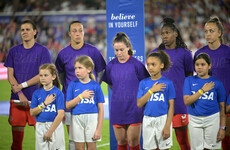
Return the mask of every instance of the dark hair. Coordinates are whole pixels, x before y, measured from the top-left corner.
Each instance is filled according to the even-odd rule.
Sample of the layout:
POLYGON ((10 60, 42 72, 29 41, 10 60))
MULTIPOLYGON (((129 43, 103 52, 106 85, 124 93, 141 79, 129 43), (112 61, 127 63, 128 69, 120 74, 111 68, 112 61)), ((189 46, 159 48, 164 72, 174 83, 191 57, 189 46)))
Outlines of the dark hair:
MULTIPOLYGON (((44 64, 40 66, 39 69, 39 73, 40 71, 40 70, 44 70, 45 69, 49 70, 52 76, 56 75, 56 77, 53 81, 53 85, 54 85, 58 88, 60 89, 60 81, 58 77, 56 66, 53 64, 44 64)), ((39 82, 39 86, 40 88, 44 86, 39 82)))
POLYGON ((219 31, 221 31, 221 34, 219 38, 221 45, 224 41, 223 38, 223 34, 224 30, 223 26, 220 20, 217 16, 213 16, 215 17, 210 17, 210 18, 206 23, 206 24, 209 23, 215 23, 218 28, 219 31))
POLYGON ((34 39, 36 39, 38 34, 37 28, 35 24, 32 20, 25 20, 21 23, 20 28, 23 24, 27 24, 28 23, 32 25, 33 30, 36 30, 36 34, 34 35, 34 39))
POLYGON ((82 22, 78 21, 72 21, 71 23, 70 21, 69 28, 69 33, 70 31, 71 25, 77 23, 81 24, 83 26, 82 22))
MULTIPOLYGON (((199 59, 203 59, 208 63, 206 64, 211 65, 212 64, 210 56, 206 53, 201 53, 199 54, 194 58, 193 63, 195 69, 195 62, 199 59)), ((208 74, 211 75, 212 75, 212 73, 210 69, 209 68, 208 74)))
POLYGON ((126 34, 122 32, 118 32, 114 38, 113 39, 113 45, 118 42, 122 42, 128 47, 130 47, 129 51, 128 49, 128 54, 132 56, 133 56, 133 51, 131 42, 129 38, 126 34))
POLYGON ((169 56, 165 51, 159 50, 157 51, 152 53, 148 55, 147 59, 150 57, 155 57, 159 58, 162 63, 164 64, 164 68, 161 70, 164 71, 168 70, 171 66, 171 61, 169 56))
MULTIPOLYGON (((181 36, 180 32, 174 23, 174 20, 171 18, 164 18, 162 22, 163 25, 161 29, 165 28, 163 27, 168 27, 172 29, 173 31, 177 32, 178 36, 176 38, 176 49, 181 47, 182 48, 187 49, 187 46, 183 40, 181 36)), ((165 49, 165 45, 162 43, 161 43, 158 48, 158 50, 163 50, 165 49)))
POLYGON ((83 55, 79 57, 76 57, 74 64, 74 65, 78 62, 79 63, 85 67, 87 68, 91 68, 91 72, 89 74, 90 79, 94 80, 95 81, 96 81, 95 76, 93 74, 94 67, 94 63, 92 59, 88 56, 84 55, 83 55))

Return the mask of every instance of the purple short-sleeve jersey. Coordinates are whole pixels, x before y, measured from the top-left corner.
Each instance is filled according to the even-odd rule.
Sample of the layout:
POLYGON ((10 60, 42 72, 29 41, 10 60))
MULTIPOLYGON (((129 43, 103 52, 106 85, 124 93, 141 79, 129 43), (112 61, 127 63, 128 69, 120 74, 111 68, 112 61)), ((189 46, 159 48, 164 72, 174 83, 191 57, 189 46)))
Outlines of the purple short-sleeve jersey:
POLYGON ((139 84, 140 81, 145 78, 149 77, 149 74, 143 64, 135 58, 131 56, 128 61, 124 63, 120 63, 117 58, 115 58, 109 62, 107 66, 106 67, 105 72, 102 79, 104 81, 108 84, 112 86, 112 93, 110 107, 110 120, 111 124, 124 124, 141 123, 142 121, 143 113, 143 109, 137 107, 137 95, 139 84))
POLYGON ((92 59, 95 65, 95 67, 93 72, 96 78, 96 72, 100 72, 104 70, 106 66, 106 63, 100 51, 94 46, 90 44, 86 43, 85 43, 83 47, 77 50, 71 47, 71 45, 68 46, 61 50, 58 55, 56 60, 55 64, 57 68, 59 73, 64 73, 63 90, 62 90, 65 96, 67 91, 68 85, 71 81, 73 81, 77 79, 76 74, 75 76, 74 62, 77 56, 87 55, 88 56, 92 59))
MULTIPOLYGON (((187 108, 184 103, 183 96, 183 88, 184 82, 186 75, 186 73, 193 72, 193 61, 191 52, 189 50, 181 48, 176 48, 178 49, 166 49, 164 50, 169 56, 171 60, 172 64, 172 65, 168 71, 162 72, 162 75, 173 82, 174 86, 176 91, 175 108, 174 114, 187 114, 187 108)), ((153 52, 157 51, 157 49, 156 49, 151 52, 153 52)))
POLYGON ((223 84, 225 88, 227 95, 230 91, 230 47, 226 45, 222 44, 221 45, 218 49, 214 50, 211 50, 208 45, 196 51, 194 58, 195 57, 201 53, 206 53, 210 56, 212 63, 211 72, 212 70, 212 76, 218 78, 223 84))
MULTIPOLYGON (((49 52, 47 48, 35 42, 34 46, 33 47, 29 49, 25 49, 22 43, 10 49, 9 53, 5 62, 4 66, 9 67, 14 69, 14 76, 19 84, 23 82, 27 81, 37 75, 38 75, 39 71, 39 67, 43 64, 47 63, 51 63, 51 57, 49 52)), ((31 101, 33 92, 37 89, 38 89, 38 85, 35 85, 22 89, 22 91, 29 101, 31 101)), ((11 99, 19 99, 18 95, 11 92, 11 99)))

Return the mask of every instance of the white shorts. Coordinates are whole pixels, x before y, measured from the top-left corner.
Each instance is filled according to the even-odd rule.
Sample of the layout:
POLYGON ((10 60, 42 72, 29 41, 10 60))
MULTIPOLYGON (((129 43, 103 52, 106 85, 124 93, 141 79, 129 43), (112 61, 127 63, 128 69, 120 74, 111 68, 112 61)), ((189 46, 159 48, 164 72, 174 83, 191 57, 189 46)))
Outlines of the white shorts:
POLYGON ((65 112, 65 121, 64 119, 63 124, 68 125, 72 124, 71 123, 71 112, 65 112))
POLYGON ((163 139, 162 133, 167 119, 167 115, 162 115, 164 116, 156 117, 144 116, 143 121, 143 148, 146 149, 157 149, 155 148, 164 149, 169 149, 172 145, 173 144, 172 139, 172 125, 171 123, 170 132, 170 136, 168 139, 164 140, 163 139))
MULTIPOLYGON (((69 133, 69 139, 75 142, 97 142, 94 140, 92 139, 96 130, 98 122, 98 114, 96 113, 92 113, 94 114, 88 114, 72 115, 72 118, 69 133)), ((102 141, 100 140, 102 139, 98 140, 97 141, 102 141)))
POLYGON ((220 149, 221 147, 221 142, 216 143, 217 139, 217 135, 219 130, 220 124, 220 116, 219 111, 218 113, 208 116, 197 116, 189 115, 189 129, 191 146, 191 150, 195 150, 207 148, 205 149, 220 149))
POLYGON ((62 122, 59 125, 55 130, 52 135, 51 140, 53 141, 44 141, 43 138, 46 133, 50 128, 53 122, 37 122, 36 125, 35 129, 36 131, 36 150, 52 150, 56 149, 61 150, 65 150, 65 139, 64 130, 62 122))

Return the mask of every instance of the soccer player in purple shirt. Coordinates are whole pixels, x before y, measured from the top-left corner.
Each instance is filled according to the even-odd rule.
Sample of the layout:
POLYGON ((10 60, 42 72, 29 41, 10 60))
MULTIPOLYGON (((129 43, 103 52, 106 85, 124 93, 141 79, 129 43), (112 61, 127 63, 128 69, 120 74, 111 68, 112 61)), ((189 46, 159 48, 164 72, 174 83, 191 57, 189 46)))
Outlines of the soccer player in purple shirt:
MULTIPOLYGON (((58 55, 55 64, 58 70, 59 76, 63 86, 62 90, 66 98, 66 94, 68 86, 70 82, 76 80, 77 78, 75 74, 74 62, 76 57, 83 55, 87 55, 87 56, 91 57, 95 65, 95 67, 93 73, 99 83, 101 83, 101 79, 105 68, 106 67, 106 63, 100 51, 94 46, 84 41, 84 30, 83 25, 81 22, 77 21, 72 21, 69 26, 69 35, 71 39, 71 44, 61 50, 58 55)), ((70 111, 65 112, 65 119, 66 119, 65 123, 67 126, 68 131, 69 131, 70 119, 70 111)), ((70 140, 70 150, 75 150, 74 142, 70 140)))
POLYGON ((13 142, 11 148, 13 150, 22 150, 22 145, 24 133, 24 128, 27 122, 30 125, 35 125, 35 118, 31 116, 29 111, 30 109, 29 105, 32 98, 32 95, 35 90, 38 89, 39 77, 38 73, 40 65, 47 63, 51 63, 51 58, 49 52, 47 48, 35 42, 38 33, 35 24, 30 20, 24 20, 20 26, 21 35, 23 43, 11 48, 8 55, 4 65, 7 67, 8 75, 8 80, 10 84, 12 89, 11 96, 10 109, 9 122, 12 127, 12 132, 13 142), (20 100, 21 105, 17 105, 12 102, 15 100, 20 100))
POLYGON ((189 150, 190 146, 188 136, 188 119, 187 108, 184 103, 183 98, 183 89, 184 81, 185 77, 189 76, 193 74, 193 61, 191 52, 187 49, 187 47, 182 38, 178 29, 174 23, 174 20, 170 18, 165 18, 163 21, 163 25, 161 29, 161 33, 162 43, 158 48, 152 51, 153 52, 154 52, 158 50, 163 50, 169 55, 172 62, 172 65, 168 72, 167 70, 161 74, 167 78, 167 79, 172 80, 176 91, 175 108, 173 120, 173 127, 175 130, 176 137, 181 149, 182 150, 189 150))
MULTIPOLYGON (((225 88, 226 92, 226 94, 229 94, 230 90, 230 47, 224 44, 223 43, 223 26, 218 17, 214 17, 210 18, 205 24, 204 31, 205 38, 208 43, 209 44, 196 51, 194 58, 195 57, 201 53, 208 53, 212 61, 212 66, 211 70, 212 72, 212 76, 218 78, 223 84, 225 88)), ((227 117, 226 126, 227 126, 226 133, 224 140, 222 142, 222 146, 223 150, 227 150, 230 146, 230 115, 228 114, 227 113, 227 117)))
POLYGON ((113 45, 116 57, 107 64, 102 80, 106 82, 110 87, 112 91, 111 101, 110 108, 110 122, 113 126, 115 134, 116 139, 118 144, 118 150, 128 150, 128 144, 130 149, 131 150, 136 150, 140 149, 140 142, 141 126, 143 115, 143 110, 137 107, 137 94, 139 83, 143 78, 149 77, 149 74, 143 64, 135 58, 133 56, 132 44, 131 43, 128 36, 124 33, 118 32, 113 40, 113 45))

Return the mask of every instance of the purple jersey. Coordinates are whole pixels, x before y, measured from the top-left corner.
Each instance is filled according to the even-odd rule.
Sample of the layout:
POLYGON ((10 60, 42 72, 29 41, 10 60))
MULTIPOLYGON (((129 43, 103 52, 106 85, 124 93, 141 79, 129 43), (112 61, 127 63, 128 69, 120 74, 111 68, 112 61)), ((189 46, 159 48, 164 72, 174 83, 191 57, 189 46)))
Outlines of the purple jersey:
MULTIPOLYGON (((51 63, 51 58, 49 52, 47 48, 35 42, 34 46, 33 47, 29 49, 25 49, 22 43, 10 49, 9 53, 5 62, 4 66, 9 67, 14 69, 14 76, 18 83, 20 84, 26 81, 27 81, 37 75, 38 75, 39 71, 39 67, 43 64, 47 63, 51 63)), ((31 101, 33 92, 37 89, 38 89, 38 85, 35 85, 22 89, 23 94, 26 96, 29 101, 31 101)), ((19 99, 18 95, 11 92, 11 99, 19 99)))
POLYGON ((117 58, 115 58, 109 62, 107 66, 106 67, 105 72, 102 79, 104 81, 108 84, 112 86, 112 94, 110 106, 110 120, 111 124, 124 124, 141 123, 142 121, 143 113, 143 109, 137 107, 137 95, 139 84, 140 81, 145 78, 149 77, 149 74, 143 64, 135 58, 131 56, 129 60, 128 61, 124 63, 120 63, 117 58))
MULTIPOLYGON (((173 82, 176 92, 175 106, 174 104, 175 109, 174 114, 187 114, 187 108, 184 103, 183 96, 183 90, 184 82, 186 75, 185 73, 192 72, 193 72, 193 61, 191 52, 189 50, 181 48, 176 48, 178 49, 166 49, 164 50, 169 56, 171 60, 172 64, 172 65, 168 71, 162 72, 162 75, 173 82)), ((156 49, 151 52, 154 52, 158 49, 156 49)))
POLYGON ((212 70, 212 76, 218 78, 223 84, 225 88, 227 95, 230 91, 230 47, 226 45, 222 44, 221 45, 218 49, 214 50, 211 50, 208 46, 208 45, 196 51, 194 58, 195 57, 201 53, 206 53, 210 56, 212 63, 211 72, 212 70))
POLYGON ((56 60, 55 64, 59 73, 64 73, 63 90, 62 90, 65 96, 67 91, 68 85, 71 81, 73 81, 77 79, 76 74, 75 76, 74 62, 77 56, 86 55, 90 57, 93 61, 95 65, 94 71, 93 72, 96 78, 96 72, 100 72, 105 69, 106 65, 105 61, 100 51, 94 46, 87 43, 85 43, 83 47, 77 50, 72 48, 71 45, 68 46, 61 50, 58 55, 56 60))

